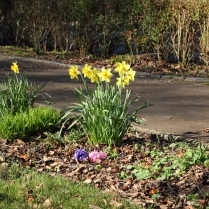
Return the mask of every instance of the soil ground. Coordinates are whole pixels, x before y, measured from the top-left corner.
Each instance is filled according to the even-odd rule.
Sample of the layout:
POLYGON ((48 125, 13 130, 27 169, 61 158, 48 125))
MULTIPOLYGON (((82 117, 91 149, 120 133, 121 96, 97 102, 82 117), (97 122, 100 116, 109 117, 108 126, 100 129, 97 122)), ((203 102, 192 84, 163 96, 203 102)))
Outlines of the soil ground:
MULTIPOLYGON (((205 85, 204 82, 208 81, 207 78, 178 77, 172 76, 156 76, 152 74, 138 72, 135 81, 131 83, 130 88, 132 91, 132 97, 140 96, 139 102, 129 109, 134 111, 136 107, 147 101, 153 105, 140 111, 139 116, 146 118, 146 122, 137 127, 140 131, 159 135, 167 137, 180 136, 189 140, 191 139, 200 140, 204 142, 209 142, 209 134, 205 130, 209 125, 209 86, 205 85)), ((29 80, 40 85, 48 83, 43 90, 53 98, 47 98, 48 102, 55 107, 62 109, 64 109, 72 103, 77 101, 72 89, 81 85, 81 80, 71 80, 68 73, 69 64, 65 64, 52 61, 40 60, 27 58, 15 57, 0 54, 0 82, 4 82, 6 74, 11 72, 10 67, 12 62, 17 61, 20 69, 27 72, 29 80)), ((36 102, 44 104, 45 100, 40 96, 36 102)))

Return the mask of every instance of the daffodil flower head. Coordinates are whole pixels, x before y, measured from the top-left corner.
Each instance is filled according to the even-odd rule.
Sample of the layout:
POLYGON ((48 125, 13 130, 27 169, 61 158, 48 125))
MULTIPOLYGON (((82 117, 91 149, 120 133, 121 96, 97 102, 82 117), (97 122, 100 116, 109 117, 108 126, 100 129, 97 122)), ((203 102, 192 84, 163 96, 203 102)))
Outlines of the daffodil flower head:
POLYGON ((135 73, 136 73, 131 67, 130 69, 126 74, 125 76, 129 78, 130 80, 134 81, 135 73))
POLYGON ((102 68, 101 72, 98 74, 101 80, 101 81, 110 82, 112 77, 113 77, 113 74, 111 73, 111 69, 106 69, 102 68))
POLYGON ((14 73, 19 73, 19 68, 17 64, 17 62, 12 62, 11 69, 14 73))
POLYGON ((123 82, 125 85, 129 85, 129 81, 130 81, 129 77, 125 76, 127 77, 124 77, 123 82))
POLYGON ((99 81, 99 74, 98 76, 99 72, 95 67, 93 70, 92 68, 92 72, 90 78, 90 79, 92 83, 98 83, 99 81))
POLYGON ((125 61, 121 62, 117 62, 116 65, 115 71, 118 72, 120 76, 122 76, 129 71, 130 67, 130 66, 128 63, 127 65, 125 61))
POLYGON ((117 79, 116 85, 121 88, 121 87, 124 88, 125 88, 125 85, 129 85, 129 78, 127 77, 120 77, 115 79, 117 79))
POLYGON ((86 77, 90 79, 91 79, 92 72, 91 68, 92 68, 90 65, 86 64, 85 65, 82 69, 82 74, 84 75, 84 79, 86 77))
POLYGON ((116 85, 119 87, 120 87, 124 88, 125 86, 125 84, 123 84, 122 79, 121 77, 115 79, 117 79, 116 85))
POLYGON ((75 79, 74 78, 78 79, 78 76, 80 73, 77 66, 71 66, 68 71, 71 79, 75 79))

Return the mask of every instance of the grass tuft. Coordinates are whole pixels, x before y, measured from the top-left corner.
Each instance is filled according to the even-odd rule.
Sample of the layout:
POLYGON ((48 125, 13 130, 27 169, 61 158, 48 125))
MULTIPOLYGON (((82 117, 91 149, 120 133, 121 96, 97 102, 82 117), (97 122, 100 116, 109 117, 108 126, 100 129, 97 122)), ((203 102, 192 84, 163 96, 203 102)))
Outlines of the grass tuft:
POLYGON ((27 111, 18 113, 19 114, 14 115, 10 113, 6 114, 2 119, 0 122, 0 136, 4 138, 10 139, 14 139, 18 137, 24 139, 32 135, 43 133, 45 131, 51 131, 56 128, 60 119, 60 111, 51 107, 39 107, 35 108, 31 108, 27 111))

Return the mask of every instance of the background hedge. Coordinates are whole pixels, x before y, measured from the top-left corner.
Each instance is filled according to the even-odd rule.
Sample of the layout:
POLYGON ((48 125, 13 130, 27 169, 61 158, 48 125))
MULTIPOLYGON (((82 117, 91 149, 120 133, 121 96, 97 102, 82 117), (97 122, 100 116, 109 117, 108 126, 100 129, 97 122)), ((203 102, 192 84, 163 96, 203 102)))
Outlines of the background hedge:
POLYGON ((90 53, 96 53, 103 57, 107 57, 113 53, 113 49, 121 44, 125 45, 127 52, 133 54, 156 53, 158 59, 168 59, 172 55, 174 59, 184 65, 194 59, 194 55, 198 55, 201 61, 208 65, 209 43, 209 7, 208 0, 58 0, 0 0, 0 39, 2 44, 11 44, 21 46, 30 46, 38 53, 42 50, 76 51, 81 55, 86 55, 90 53))

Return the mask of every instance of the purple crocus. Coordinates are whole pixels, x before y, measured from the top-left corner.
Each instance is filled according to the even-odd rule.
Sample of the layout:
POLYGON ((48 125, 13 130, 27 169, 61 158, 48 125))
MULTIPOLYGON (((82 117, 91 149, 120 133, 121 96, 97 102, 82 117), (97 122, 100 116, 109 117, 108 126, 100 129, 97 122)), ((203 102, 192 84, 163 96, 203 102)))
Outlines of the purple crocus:
POLYGON ((77 149, 74 153, 74 159, 79 161, 83 161, 84 159, 88 157, 88 154, 85 150, 81 149, 77 149))

